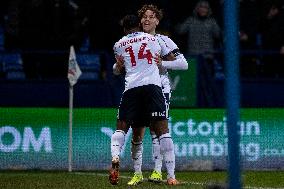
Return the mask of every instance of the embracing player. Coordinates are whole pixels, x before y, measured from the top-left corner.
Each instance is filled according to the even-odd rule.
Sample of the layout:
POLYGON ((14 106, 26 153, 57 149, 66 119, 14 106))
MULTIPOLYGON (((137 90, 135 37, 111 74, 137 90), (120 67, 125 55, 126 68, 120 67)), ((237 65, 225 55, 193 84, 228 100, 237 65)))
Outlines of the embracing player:
MULTIPOLYGON (((171 89, 168 71, 168 69, 173 70, 188 70, 188 64, 184 56, 180 51, 177 45, 167 36, 156 33, 156 29, 163 17, 163 11, 156 6, 151 4, 144 4, 138 12, 138 16, 140 19, 140 23, 143 31, 152 35, 158 40, 162 47, 167 49, 161 52, 165 52, 165 54, 161 53, 162 59, 163 61, 159 61, 160 74, 162 82, 162 90, 166 99, 167 112, 169 109, 171 93, 171 89)), ((150 133, 152 137, 152 154, 155 165, 154 169, 152 173, 149 178, 150 181, 158 182, 162 181, 162 174, 161 170, 162 166, 162 161, 163 157, 160 150, 160 143, 159 139, 153 129, 152 130, 150 126, 150 133)), ((168 165, 170 171, 174 173, 175 165, 175 158, 174 154, 169 154, 167 155, 173 158, 171 162, 165 162, 166 168, 168 165)), ((173 174, 168 172, 167 179, 173 174)), ((171 184, 175 184, 174 180, 171 184)), ((136 159, 133 163, 135 164, 136 159)), ((170 152, 173 153, 173 151, 170 152)))
MULTIPOLYGON (((145 120, 149 121, 150 125, 160 140, 160 145, 161 151, 166 152, 173 149, 169 149, 168 145, 171 139, 169 135, 168 124, 166 112, 166 108, 165 99, 162 92, 161 85, 161 79, 158 67, 155 61, 155 56, 161 54, 161 46, 154 36, 140 31, 139 26, 139 18, 133 15, 128 15, 123 18, 122 23, 126 35, 114 45, 114 51, 117 58, 123 59, 126 74, 125 77, 125 89, 122 96, 119 108, 117 120, 117 128, 111 138, 112 167, 109 176, 109 180, 111 184, 117 184, 119 176, 119 166, 121 149, 125 141, 125 135, 131 124, 133 131, 133 141, 142 141, 144 133, 145 120)), ((167 161, 172 161, 165 156, 164 159, 167 161)), ((117 66, 118 71, 121 71, 121 67, 117 66)))
MULTIPOLYGON (((154 5, 144 5, 138 12, 138 13, 143 31, 152 35, 158 40, 161 45, 162 50, 161 54, 163 61, 158 61, 157 63, 160 69, 160 74, 162 82, 162 89, 166 99, 166 103, 167 111, 168 112, 170 102, 171 90, 169 78, 168 74, 167 69, 180 70, 184 70, 188 69, 188 65, 186 60, 179 50, 176 44, 167 36, 156 33, 156 28, 163 16, 163 12, 154 5)), ((132 144, 131 149, 134 166, 134 175, 132 179, 127 183, 130 185, 136 185, 142 182, 143 178, 141 169, 142 163, 142 156, 143 148, 142 141, 138 141, 132 140, 132 144)), ((152 138, 153 159, 155 163, 155 167, 152 173, 149 178, 150 181, 158 182, 162 182, 162 174, 161 170, 162 164, 162 155, 160 149, 160 143, 159 138, 150 126, 150 131, 152 138)), ((173 150, 167 151, 167 156, 173 160, 165 162, 168 172, 168 184, 178 184, 174 178, 175 158, 173 150)), ((120 71, 123 67, 123 61, 119 60, 114 66, 114 73, 119 75, 120 71)), ((145 126, 149 126, 146 120, 145 118, 144 122, 145 126)), ((170 141, 169 147, 173 148, 170 141)))

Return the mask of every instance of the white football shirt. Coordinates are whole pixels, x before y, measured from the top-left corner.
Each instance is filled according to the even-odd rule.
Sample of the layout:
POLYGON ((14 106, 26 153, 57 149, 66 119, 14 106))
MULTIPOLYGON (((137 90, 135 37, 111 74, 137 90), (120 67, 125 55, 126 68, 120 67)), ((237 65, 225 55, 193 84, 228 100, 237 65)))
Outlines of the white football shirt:
POLYGON ((152 35, 142 32, 137 32, 126 35, 117 42, 115 44, 113 48, 115 55, 122 55, 124 59, 125 71, 126 71, 125 80, 125 91, 132 88, 145 85, 153 84, 161 87, 161 80, 158 67, 155 63, 154 58, 157 54, 161 55, 161 47, 157 39, 152 35))
MULTIPOLYGON (((176 44, 167 36, 159 34, 155 34, 156 39, 158 40, 160 45, 162 49, 161 51, 161 55, 162 57, 166 57, 168 54, 172 52, 176 57, 179 55, 179 51, 176 51, 178 48, 176 44), (175 51, 178 52, 178 53, 175 53, 175 51)), ((163 93, 170 93, 171 91, 171 89, 169 77, 167 69, 163 67, 160 71, 161 80, 162 84, 163 93)))

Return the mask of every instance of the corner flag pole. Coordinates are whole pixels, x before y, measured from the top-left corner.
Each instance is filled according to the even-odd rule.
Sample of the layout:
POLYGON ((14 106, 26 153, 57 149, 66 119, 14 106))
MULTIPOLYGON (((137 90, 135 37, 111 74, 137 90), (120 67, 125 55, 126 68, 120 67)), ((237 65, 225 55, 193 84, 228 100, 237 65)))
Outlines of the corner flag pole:
POLYGON ((68 171, 71 172, 72 172, 72 156, 73 152, 72 143, 73 138, 72 135, 73 117, 73 86, 69 85, 69 134, 68 151, 68 171))
POLYGON ((76 60, 76 58, 75 51, 73 46, 71 46, 70 49, 69 59, 68 68, 68 75, 67 75, 69 82, 69 133, 68 152, 68 171, 71 172, 72 172, 72 156, 73 152, 72 143, 73 139, 72 135, 73 119, 73 87, 77 82, 77 81, 82 73, 80 69, 76 60))

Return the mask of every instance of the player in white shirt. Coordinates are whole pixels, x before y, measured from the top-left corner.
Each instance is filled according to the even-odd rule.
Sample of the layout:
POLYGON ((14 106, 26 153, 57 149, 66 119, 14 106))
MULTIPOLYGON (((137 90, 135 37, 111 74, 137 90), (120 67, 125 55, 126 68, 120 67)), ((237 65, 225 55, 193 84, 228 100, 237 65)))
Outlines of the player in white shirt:
MULTIPOLYGON (((160 74, 162 81, 162 89, 166 99, 167 113, 169 108, 169 101, 171 94, 171 89, 167 69, 180 70, 184 70, 188 69, 188 65, 186 60, 183 55, 179 51, 177 45, 168 37, 164 35, 156 34, 155 30, 159 22, 162 18, 162 11, 153 5, 144 5, 138 12, 141 22, 144 31, 156 37, 160 44, 162 48, 161 55, 164 61, 159 61, 160 74)), ((155 162, 155 166, 154 170, 149 178, 150 181, 158 182, 162 181, 162 174, 161 170, 162 164, 162 156, 160 152, 160 146, 159 139, 152 128, 150 126, 150 131, 152 138, 153 159, 155 162)), ((131 185, 135 185, 141 182, 143 177, 141 172, 142 160, 142 152, 143 150, 142 141, 138 141, 132 140, 132 146, 131 148, 135 171, 134 176, 128 184, 131 185)), ((172 163, 166 163, 166 166, 170 167, 171 173, 168 173, 168 184, 177 184, 176 180, 171 178, 174 178, 173 174, 175 166, 174 155, 175 154, 171 154, 173 161, 169 161, 172 163)), ((116 63, 114 66, 114 74, 120 74, 116 69, 116 63)), ((123 67, 123 63, 118 61, 117 63, 119 67, 123 67)), ((144 123, 147 125, 147 122, 144 123)))
MULTIPOLYGON (((143 139, 143 125, 140 125, 145 119, 150 122, 157 136, 164 138, 168 136, 168 123, 167 119, 165 99, 162 92, 161 85, 161 80, 158 67, 155 61, 155 56, 161 54, 161 47, 157 40, 154 36, 143 32, 139 32, 139 19, 132 15, 128 15, 121 21, 126 35, 114 45, 114 50, 116 57, 123 58, 126 73, 125 80, 125 89, 122 96, 119 108, 117 120, 117 129, 113 134, 111 138, 112 167, 110 171, 109 180, 111 184, 117 184, 119 176, 119 156, 125 140, 125 134, 128 130, 130 124, 133 130, 133 139, 138 141, 143 139)), ((161 150, 167 151, 167 144, 161 144, 161 150)), ((117 69, 120 69, 118 65, 117 69)))
MULTIPOLYGON (((156 28, 163 16, 163 12, 157 6, 153 5, 149 5, 145 4, 138 12, 138 16, 140 19, 141 25, 144 32, 154 35, 160 43, 164 42, 169 50, 169 54, 161 54, 163 60, 160 66, 160 73, 162 81, 162 89, 164 94, 166 98, 167 106, 167 111, 169 108, 171 94, 171 90, 169 78, 168 74, 167 69, 178 70, 188 70, 188 64, 184 56, 180 53, 179 49, 175 43, 167 36, 159 34, 156 34, 156 28)), ((154 181, 158 182, 162 181, 162 174, 161 170, 162 164, 162 157, 160 149, 160 143, 159 139, 155 133, 150 126, 150 131, 152 138, 152 146, 153 152, 152 150, 153 159, 155 163, 155 166, 153 171, 149 178, 150 181, 154 181)), ((172 167, 172 169, 175 169, 175 157, 172 153, 173 159, 172 163, 164 163, 168 166, 172 167)), ((174 180, 168 180, 169 184, 174 184, 174 180)), ((169 172, 168 175, 169 178, 169 172)))

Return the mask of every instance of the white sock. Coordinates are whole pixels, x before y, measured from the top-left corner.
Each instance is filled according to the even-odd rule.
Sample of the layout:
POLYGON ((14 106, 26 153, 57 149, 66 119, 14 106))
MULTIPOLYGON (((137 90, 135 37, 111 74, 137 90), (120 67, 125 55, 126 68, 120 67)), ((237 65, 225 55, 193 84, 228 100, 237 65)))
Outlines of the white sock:
POLYGON ((165 162, 166 167, 167 171, 167 178, 175 178, 175 161, 174 146, 170 133, 168 133, 161 135, 159 138, 160 143, 160 147, 161 153, 165 162))
POLYGON ((111 153, 112 157, 119 156, 120 156, 120 154, 123 144, 124 146, 125 138, 125 132, 121 130, 117 130, 112 134, 111 141, 111 153))
POLYGON ((160 145, 158 137, 154 134, 151 134, 152 138, 152 157, 155 165, 154 170, 155 170, 161 173, 162 163, 163 158, 162 157, 160 150, 160 145))
POLYGON ((142 168, 142 160, 143 148, 143 144, 141 140, 141 142, 137 142, 131 141, 131 153, 134 166, 134 169, 135 173, 142 173, 141 166, 142 168))

